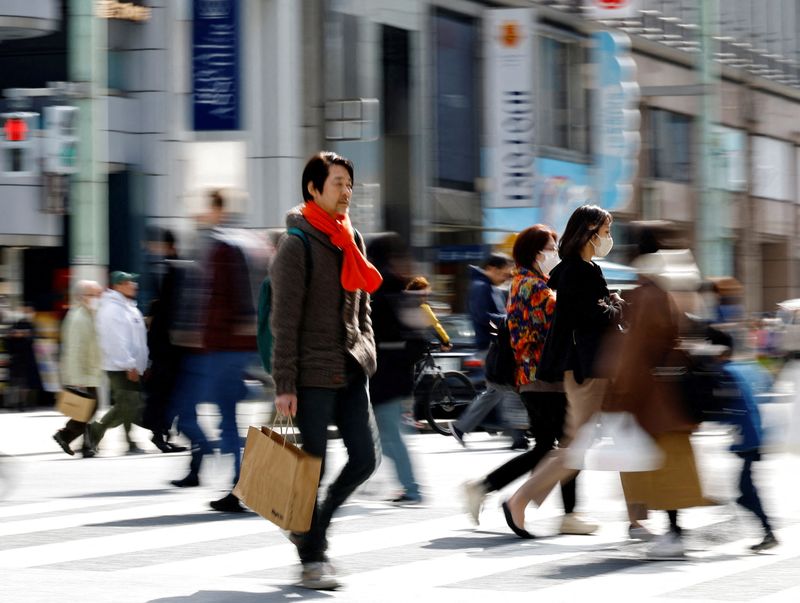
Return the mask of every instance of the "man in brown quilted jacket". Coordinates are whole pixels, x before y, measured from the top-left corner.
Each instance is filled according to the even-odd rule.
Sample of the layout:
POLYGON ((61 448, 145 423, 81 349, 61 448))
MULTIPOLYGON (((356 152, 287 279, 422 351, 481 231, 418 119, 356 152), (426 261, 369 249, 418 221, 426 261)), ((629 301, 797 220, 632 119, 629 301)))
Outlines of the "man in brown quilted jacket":
POLYGON ((327 556, 327 531, 333 515, 355 489, 372 474, 380 457, 376 427, 369 402, 368 379, 376 370, 376 351, 370 316, 370 295, 363 289, 348 290, 343 284, 346 263, 357 253, 364 254, 364 244, 357 233, 348 240, 347 253, 330 239, 342 241, 312 225, 307 216, 306 204, 314 203, 330 217, 331 229, 350 224, 346 217, 352 193, 353 167, 350 161, 333 153, 323 152, 312 157, 306 165, 302 178, 303 204, 290 211, 286 220, 287 227, 296 227, 306 234, 310 252, 308 256, 303 240, 297 236, 284 236, 280 243, 270 271, 273 294, 271 329, 274 337, 273 358, 273 376, 276 386, 276 410, 285 415, 296 415, 296 424, 301 432, 304 450, 323 459, 323 472, 329 424, 336 424, 348 454, 348 460, 341 472, 328 487, 325 497, 317 500, 310 530, 305 533, 292 533, 289 538, 297 547, 302 567, 300 586, 321 590, 336 589, 339 585, 327 556), (358 251, 351 246, 355 241, 358 251))

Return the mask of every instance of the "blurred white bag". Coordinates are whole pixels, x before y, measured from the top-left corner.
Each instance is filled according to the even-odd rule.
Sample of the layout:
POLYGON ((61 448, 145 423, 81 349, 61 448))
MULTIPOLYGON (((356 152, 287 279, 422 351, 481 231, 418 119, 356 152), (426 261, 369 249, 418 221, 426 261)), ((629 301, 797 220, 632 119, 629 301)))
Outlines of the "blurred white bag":
POLYGON ((656 470, 663 465, 663 453, 649 434, 645 432, 631 413, 625 412, 604 412, 597 414, 580 429, 566 451, 565 463, 568 468, 584 470, 635 472, 656 470))

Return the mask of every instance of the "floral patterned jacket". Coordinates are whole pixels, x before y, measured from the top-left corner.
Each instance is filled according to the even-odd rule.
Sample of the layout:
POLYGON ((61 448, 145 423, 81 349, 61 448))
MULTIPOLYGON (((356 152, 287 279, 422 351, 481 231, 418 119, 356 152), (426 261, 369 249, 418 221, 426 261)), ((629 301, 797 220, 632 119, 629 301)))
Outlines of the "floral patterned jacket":
POLYGON ((516 373, 516 385, 520 386, 533 382, 547 335, 555 309, 556 294, 548 287, 547 280, 537 269, 530 270, 518 266, 511 283, 507 307, 507 319, 512 347, 514 351, 517 368, 516 373))

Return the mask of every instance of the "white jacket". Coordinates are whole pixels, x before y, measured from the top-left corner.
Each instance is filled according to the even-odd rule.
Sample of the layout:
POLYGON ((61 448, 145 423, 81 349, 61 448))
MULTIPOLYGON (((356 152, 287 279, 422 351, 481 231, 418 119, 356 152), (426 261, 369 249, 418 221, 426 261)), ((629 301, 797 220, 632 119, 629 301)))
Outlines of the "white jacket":
POLYGON ((141 375, 147 369, 148 360, 147 334, 143 316, 134 302, 115 290, 107 290, 103 295, 97 312, 96 321, 98 335, 103 357, 102 368, 107 371, 125 371, 135 368, 141 375))

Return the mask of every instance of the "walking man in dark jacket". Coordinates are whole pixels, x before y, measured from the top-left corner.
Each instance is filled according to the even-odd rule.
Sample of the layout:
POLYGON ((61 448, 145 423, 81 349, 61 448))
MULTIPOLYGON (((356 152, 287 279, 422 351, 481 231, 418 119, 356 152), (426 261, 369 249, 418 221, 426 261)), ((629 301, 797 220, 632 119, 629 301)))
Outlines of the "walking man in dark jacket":
MULTIPOLYGON (((504 319, 507 293, 501 289, 501 285, 509 280, 512 274, 513 260, 505 254, 495 253, 489 255, 481 268, 471 265, 472 281, 469 291, 469 310, 475 332, 476 345, 484 358, 490 343, 491 323, 497 324, 504 319)), ((504 395, 516 395, 509 387, 487 381, 487 388, 467 408, 459 419, 451 424, 450 428, 452 436, 464 447, 464 435, 474 430, 494 408, 500 404, 504 395)), ((512 449, 527 450, 527 441, 523 431, 519 429, 511 429, 512 441, 512 449)))
POLYGON ((369 404, 368 379, 376 371, 376 351, 370 315, 370 296, 381 284, 381 274, 366 260, 363 242, 350 224, 348 215, 353 183, 353 163, 332 152, 319 152, 308 161, 302 176, 303 204, 290 211, 286 219, 287 227, 301 229, 306 235, 310 249, 308 259, 304 241, 297 236, 287 235, 281 240, 270 271, 273 297, 271 328, 274 338, 272 367, 276 391, 275 409, 281 414, 295 416, 305 451, 323 459, 323 473, 329 423, 337 426, 348 455, 347 464, 328 487, 325 497, 317 500, 309 532, 291 534, 290 538, 297 547, 302 567, 300 586, 321 590, 336 589, 339 585, 327 556, 327 531, 334 513, 361 483, 372 474, 379 458, 376 426, 369 404))

